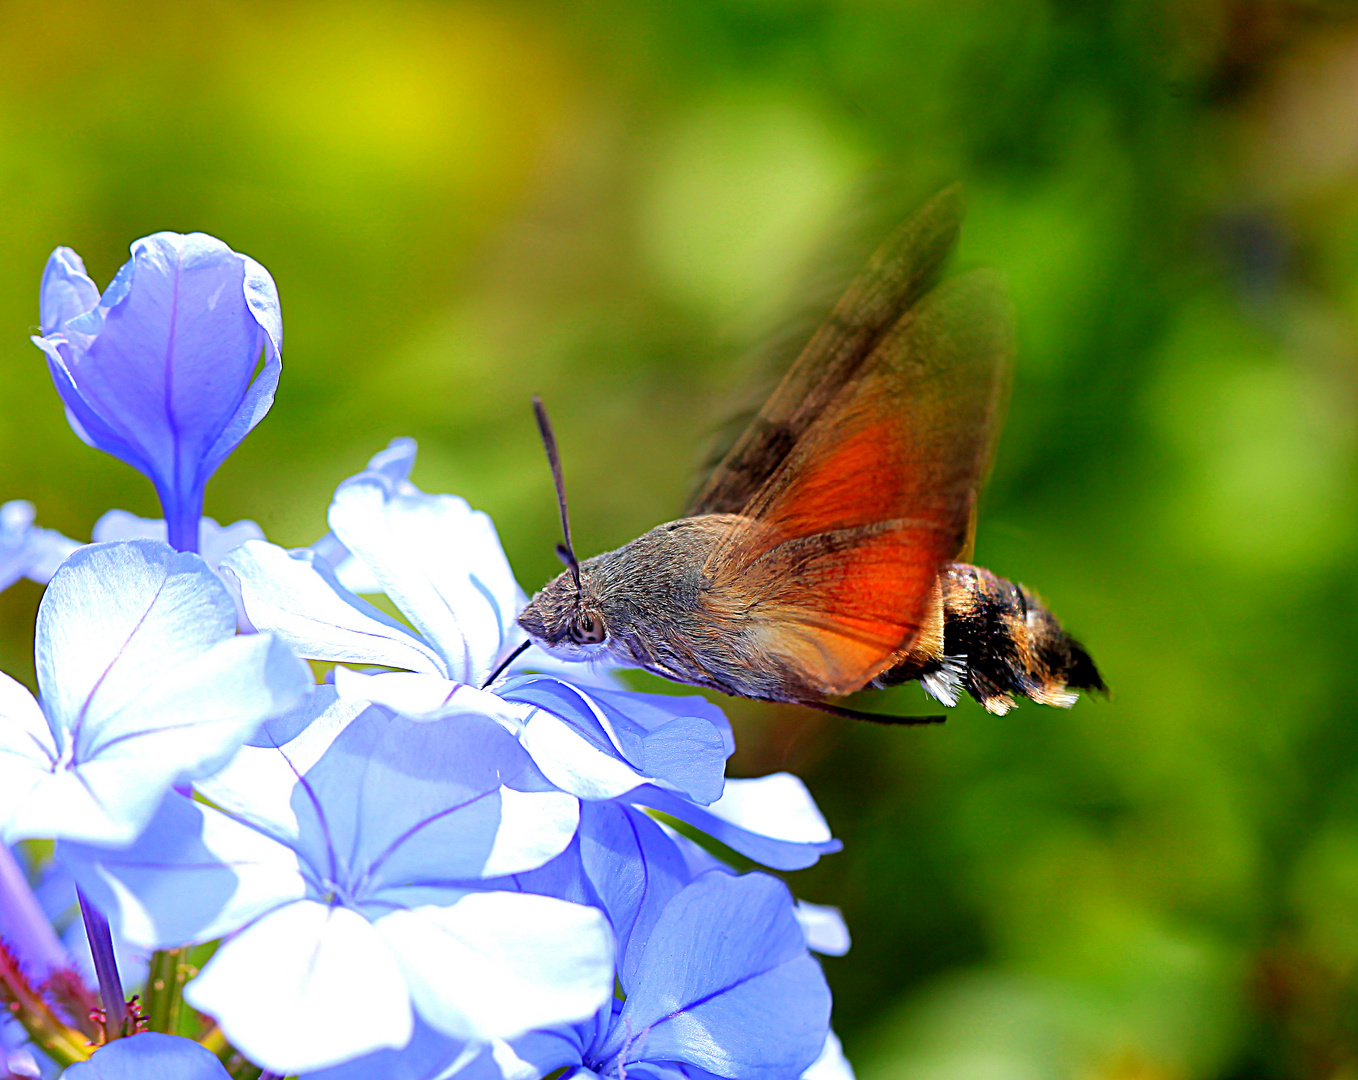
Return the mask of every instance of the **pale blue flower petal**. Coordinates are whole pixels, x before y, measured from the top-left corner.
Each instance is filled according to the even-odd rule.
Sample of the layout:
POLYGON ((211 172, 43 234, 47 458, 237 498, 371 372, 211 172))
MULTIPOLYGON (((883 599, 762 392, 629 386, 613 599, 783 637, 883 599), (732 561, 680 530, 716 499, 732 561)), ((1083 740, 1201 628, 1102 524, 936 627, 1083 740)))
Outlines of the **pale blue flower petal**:
POLYGON ((727 780, 722 798, 705 808, 649 784, 628 794, 627 799, 686 821, 736 851, 767 866, 781 870, 802 869, 815 863, 821 855, 839 851, 843 844, 831 837, 830 831, 804 784, 792 774, 779 773, 755 779, 727 780))
POLYGON ((94 310, 99 305, 99 292, 96 285, 89 277, 79 256, 71 248, 59 247, 51 255, 45 268, 40 288, 40 314, 41 328, 44 335, 64 332, 67 322, 94 310))
MULTIPOLYGON (((382 1050, 333 1066, 304 1073, 301 1080, 451 1080, 455 1076, 457 1080, 505 1080, 489 1055, 489 1047, 452 1039, 434 1030, 416 1015, 412 1038, 404 1048, 382 1050)), ((539 1072, 530 1079, 537 1080, 547 1073, 539 1072)))
POLYGON ((418 1012, 435 1029, 455 1037, 472 1039, 513 1038, 533 1029, 583 1021, 613 996, 613 940, 607 921, 598 910, 545 896, 505 892, 469 893, 451 906, 399 910, 377 920, 375 925, 399 959, 418 1012))
POLYGON ((720 1076, 745 1080, 779 1080, 798 1075, 820 1055, 828 1028, 831 998, 818 965, 807 953, 804 936, 794 917, 791 897, 783 883, 760 873, 737 877, 719 872, 703 875, 672 900, 654 928, 636 973, 636 984, 628 996, 603 1055, 627 1065, 634 1061, 686 1063, 720 1076))
POLYGON ((839 908, 797 900, 795 915, 805 934, 808 948, 823 955, 840 956, 845 955, 851 947, 851 938, 839 908))
MULTIPOLYGON (((300 708, 265 724, 225 767, 210 777, 196 782, 195 789, 224 811, 281 842, 297 848, 304 847, 297 810, 308 803, 299 797, 300 780, 322 757, 341 731, 369 707, 366 703, 338 700, 333 687, 319 686, 300 708)), ((302 816, 310 823, 315 823, 314 807, 302 816)))
POLYGON ((566 661, 552 655, 537 645, 532 645, 514 661, 498 679, 496 685, 516 675, 531 673, 548 675, 586 689, 599 688, 622 691, 627 689, 616 673, 625 668, 609 653, 600 653, 587 660, 579 661, 566 661))
POLYGON ((53 530, 41 528, 34 525, 35 511, 31 503, 21 500, 14 500, 0 505, 0 592, 23 576, 44 585, 60 565, 80 544, 53 530))
POLYGON ((363 562, 355 557, 330 531, 307 547, 334 570, 335 578, 342 587, 355 594, 373 594, 382 592, 382 586, 363 562))
POLYGON ((413 454, 413 441, 400 440, 389 450, 401 468, 381 464, 340 484, 329 511, 329 525, 341 543, 366 565, 388 596, 444 658, 449 678, 480 686, 499 658, 523 638, 515 620, 526 600, 512 574, 489 518, 452 495, 424 495, 401 477, 406 452, 413 454))
POLYGON ((564 789, 586 798, 614 798, 648 781, 702 803, 713 803, 722 793, 725 761, 734 748, 728 723, 720 709, 698 696, 679 697, 600 689, 587 691, 548 676, 525 676, 506 683, 498 693, 507 700, 529 704, 544 710, 530 718, 521 738, 547 776, 564 789))
POLYGON ((539 867, 566 849, 578 825, 578 800, 547 785, 517 741, 492 720, 478 715, 458 715, 435 721, 416 721, 342 698, 337 698, 290 743, 274 749, 246 746, 224 770, 197 786, 215 804, 297 849, 314 869, 349 890, 353 903, 382 902, 382 890, 504 876, 539 867))
POLYGON ((146 949, 171 948, 222 937, 282 904, 305 897, 307 889, 296 855, 291 849, 216 810, 172 793, 137 840, 126 849, 112 850, 64 842, 58 844, 58 855, 99 909, 107 914, 118 936, 146 949))
POLYGON ((339 732, 322 757, 305 774, 307 799, 295 798, 302 835, 324 834, 344 865, 362 869, 364 885, 372 894, 387 886, 497 877, 528 870, 547 862, 566 848, 578 825, 578 801, 544 784, 517 741, 493 721, 473 714, 421 723, 374 708, 366 711, 339 732))
POLYGON ((136 700, 168 672, 174 671, 235 634, 235 610, 229 594, 198 556, 173 552, 168 546, 146 540, 120 544, 91 545, 75 553, 54 577, 43 598, 38 615, 36 657, 42 701, 62 750, 73 749, 83 758, 85 749, 104 738, 104 726, 112 724, 117 735, 119 716, 135 715, 136 700))
POLYGON ((820 1055, 802 1075, 801 1080, 855 1080, 854 1071, 844 1055, 840 1041, 832 1029, 827 1034, 825 1043, 820 1055))
POLYGON ((145 1032, 134 1037, 118 1039, 99 1049, 88 1061, 73 1065, 62 1074, 64 1080, 188 1080, 229 1080, 229 1074, 215 1055, 189 1038, 155 1032, 145 1032))
POLYGON ((340 586, 328 564, 307 548, 291 552, 261 541, 250 541, 228 554, 222 561, 223 570, 237 579, 244 609, 255 628, 277 634, 300 655, 310 659, 381 665, 444 675, 443 661, 426 643, 379 609, 340 586))
POLYGON ((0 842, 9 843, 16 818, 28 804, 34 791, 50 777, 59 752, 45 718, 37 702, 27 688, 0 672, 0 842))
POLYGON ((580 855, 583 870, 615 931, 618 953, 618 976, 625 991, 636 984, 636 969, 657 920, 669 901, 688 884, 690 877, 681 852, 673 840, 645 814, 634 808, 614 803, 584 803, 581 808, 580 855))
POLYGON ((533 711, 532 707, 509 702, 493 693, 436 675, 420 672, 380 672, 369 674, 338 666, 333 671, 333 685, 341 698, 370 701, 411 718, 430 720, 454 715, 473 713, 493 718, 509 731, 518 733, 533 711))
MULTIPOLYGON (((257 523, 248 519, 243 519, 224 526, 211 517, 200 518, 197 552, 215 571, 225 555, 248 540, 264 540, 264 533, 257 523)), ((107 512, 96 521, 92 531, 92 539, 95 543, 141 539, 167 541, 167 526, 163 519, 142 518, 122 510, 115 509, 107 512)))
POLYGON ((267 635, 235 636, 235 609, 228 592, 197 555, 179 554, 153 540, 82 547, 55 575, 39 610, 37 638, 38 679, 59 759, 8 824, 7 836, 59 837, 113 845, 129 843, 149 820, 170 784, 210 773, 221 766, 264 720, 292 708, 312 685, 309 670, 278 641, 267 635))
POLYGON ((231 1043, 254 1062, 281 1074, 315 1070, 387 1047, 396 1048, 406 1045, 413 1031, 409 992, 395 954, 373 924, 352 909, 302 900, 273 911, 222 944, 198 977, 186 985, 184 997, 192 1006, 216 1018, 231 1043))
POLYGON ((7 1069, 13 1080, 40 1080, 45 1075, 50 1076, 55 1075, 56 1070, 48 1058, 39 1059, 40 1052, 29 1040, 27 1034, 18 1021, 7 1015, 0 1015, 0 1070, 7 1069))

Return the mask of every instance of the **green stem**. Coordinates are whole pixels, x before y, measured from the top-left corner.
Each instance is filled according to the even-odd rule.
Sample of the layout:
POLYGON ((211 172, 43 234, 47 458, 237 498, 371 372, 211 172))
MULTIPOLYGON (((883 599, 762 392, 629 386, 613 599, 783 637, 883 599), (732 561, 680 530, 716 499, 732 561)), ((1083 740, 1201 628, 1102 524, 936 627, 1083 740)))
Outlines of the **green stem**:
POLYGON ((176 1033, 182 1004, 182 989, 187 973, 182 960, 184 950, 180 949, 157 950, 152 956, 146 982, 144 998, 149 1030, 166 1033, 176 1033))

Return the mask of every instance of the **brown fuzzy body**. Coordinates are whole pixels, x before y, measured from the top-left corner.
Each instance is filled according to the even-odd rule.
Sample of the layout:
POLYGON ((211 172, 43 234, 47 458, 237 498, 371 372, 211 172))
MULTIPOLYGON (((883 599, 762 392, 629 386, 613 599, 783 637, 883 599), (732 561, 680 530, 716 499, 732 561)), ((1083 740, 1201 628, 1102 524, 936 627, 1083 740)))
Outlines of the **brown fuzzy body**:
MULTIPOLYGON (((808 679, 798 639, 780 633, 782 621, 765 617, 769 594, 726 586, 709 568, 709 556, 750 522, 735 515, 718 514, 682 519, 659 526, 624 547, 583 561, 579 592, 571 575, 563 573, 536 595, 518 620, 527 632, 551 651, 574 660, 591 655, 587 648, 572 644, 569 627, 584 613, 601 619, 608 636, 601 646, 623 663, 639 666, 671 680, 758 700, 807 704, 824 702, 832 693, 808 679)), ((918 680, 932 696, 951 707, 963 688, 991 712, 1002 714, 1012 707, 1015 693, 1047 705, 1070 706, 1080 690, 1105 689, 1089 655, 1030 592, 979 567, 954 562, 940 576, 927 621, 911 643, 881 675, 839 693, 918 680)))
POLYGON ((952 706, 963 689, 991 712, 1001 716, 1014 706, 1014 695, 1024 696, 1042 704, 1069 707, 1077 699, 1079 690, 1102 692, 1107 689, 1088 651, 1065 632, 1057 618, 1030 591, 977 566, 953 562, 940 578, 936 601, 937 617, 930 632, 923 633, 901 661, 878 678, 873 685, 890 686, 918 679, 935 699, 952 706))

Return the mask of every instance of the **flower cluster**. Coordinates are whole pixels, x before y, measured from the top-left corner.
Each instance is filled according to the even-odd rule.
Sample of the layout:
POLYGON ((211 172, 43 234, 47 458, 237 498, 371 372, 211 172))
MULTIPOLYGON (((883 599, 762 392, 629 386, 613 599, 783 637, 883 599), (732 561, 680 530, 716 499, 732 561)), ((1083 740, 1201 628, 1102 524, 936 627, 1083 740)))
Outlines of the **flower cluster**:
POLYGON ((0 1026, 0 1076, 200 1078, 259 1077, 528 1080, 545 1076, 831 1080, 852 1075, 829 1028, 830 996, 814 951, 841 954, 849 941, 836 911, 796 902, 780 880, 763 872, 739 874, 693 838, 705 836, 772 870, 798 870, 838 847, 802 783, 787 773, 740 781, 723 776, 735 743, 723 713, 702 697, 632 693, 611 669, 564 663, 533 648, 500 669, 525 641, 516 619, 525 602, 489 519, 455 496, 424 494, 410 480, 416 444, 398 438, 335 491, 325 535, 302 550, 272 545, 252 521, 223 526, 201 514, 206 480, 269 409, 281 370, 281 321, 274 283, 261 265, 201 233, 145 237, 101 296, 73 251, 56 250, 42 279, 40 346, 76 434, 141 471, 155 484, 166 517, 153 522, 110 510, 85 546, 37 526, 29 503, 0 505, 0 589, 24 575, 47 584, 35 630, 38 695, 0 674, 0 996, 13 1020, 0 1026), (364 597, 381 593, 405 621, 364 597), (129 1002, 123 980, 144 985, 129 1002))

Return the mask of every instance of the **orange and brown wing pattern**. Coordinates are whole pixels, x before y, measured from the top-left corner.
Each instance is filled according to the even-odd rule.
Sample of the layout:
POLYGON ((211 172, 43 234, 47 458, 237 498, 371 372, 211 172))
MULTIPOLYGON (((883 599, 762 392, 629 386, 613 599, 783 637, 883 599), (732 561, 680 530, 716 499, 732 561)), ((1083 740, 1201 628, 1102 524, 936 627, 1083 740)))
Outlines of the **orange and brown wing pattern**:
POLYGON ((851 284, 752 422, 711 473, 687 510, 686 516, 723 513, 745 513, 747 505, 819 417, 850 383, 859 378, 882 338, 936 284, 957 238, 961 213, 961 189, 954 185, 935 196, 886 240, 851 284))
POLYGON ((998 282, 989 274, 974 271, 926 294, 882 336, 852 378, 846 379, 740 511, 751 526, 735 530, 709 557, 706 568, 713 602, 725 610, 739 610, 750 635, 787 665, 794 680, 816 695, 833 696, 855 691, 889 667, 920 630, 938 574, 964 547, 1002 404, 1011 351, 1007 305, 998 282))

